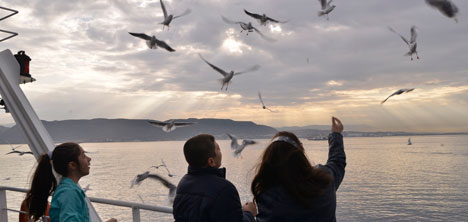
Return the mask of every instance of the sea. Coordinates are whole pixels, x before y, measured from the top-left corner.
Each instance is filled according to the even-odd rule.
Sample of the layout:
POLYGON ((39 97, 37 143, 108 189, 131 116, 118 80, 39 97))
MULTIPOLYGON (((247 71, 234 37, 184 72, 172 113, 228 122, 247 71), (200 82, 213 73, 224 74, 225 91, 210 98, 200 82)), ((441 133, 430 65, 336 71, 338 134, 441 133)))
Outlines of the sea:
MULTIPOLYGON (((468 221, 468 135, 411 136, 412 145, 407 145, 408 137, 345 137, 344 142, 347 159, 346 173, 343 181, 337 192, 337 205, 336 216, 339 221, 468 221)), ((92 159, 90 174, 79 180, 82 187, 89 185, 88 196, 147 204, 157 206, 172 207, 167 196, 168 190, 157 181, 145 180, 138 186, 130 188, 131 181, 135 176, 148 170, 161 175, 176 185, 188 169, 183 154, 183 141, 162 141, 156 142, 81 143, 92 159), (149 167, 161 164, 163 159, 173 177, 169 177, 167 172, 164 168, 154 169, 149 167)), ((237 187, 242 202, 251 201, 253 197, 250 191, 250 184, 255 172, 255 168, 269 140, 259 139, 257 144, 247 147, 238 158, 234 157, 230 148, 230 141, 224 140, 217 141, 223 153, 222 166, 227 168, 227 178, 237 187)), ((23 188, 28 188, 35 166, 34 156, 3 155, 11 150, 10 145, 0 145, 0 186, 9 186, 23 188)), ((326 162, 328 153, 328 141, 311 141, 302 139, 309 160, 314 164, 322 164, 326 162)), ((103 221, 112 217, 122 221, 132 221, 132 212, 130 208, 113 206, 93 203, 103 221)), ((173 221, 173 215, 141 210, 141 221, 173 221)), ((13 209, 18 209, 25 194, 7 190, 7 207, 13 209)), ((18 221, 18 213, 8 212, 9 221, 18 221)), ((18 148, 18 150, 28 150, 27 144, 18 148)))

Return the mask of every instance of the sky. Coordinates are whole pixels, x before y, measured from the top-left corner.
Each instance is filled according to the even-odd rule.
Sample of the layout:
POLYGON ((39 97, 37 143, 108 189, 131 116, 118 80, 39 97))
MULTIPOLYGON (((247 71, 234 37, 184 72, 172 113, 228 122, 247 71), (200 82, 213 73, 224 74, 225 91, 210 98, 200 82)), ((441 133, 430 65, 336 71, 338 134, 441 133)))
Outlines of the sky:
MULTIPOLYGON (((14 53, 23 49, 32 59, 29 71, 37 81, 20 86, 40 118, 48 121, 70 119, 117 118, 166 120, 184 118, 226 118, 278 127, 285 126, 330 125, 332 115, 340 118, 345 126, 360 125, 375 131, 442 132, 468 132, 468 15, 468 1, 452 0, 459 7, 458 23, 425 4, 424 0, 334 0, 335 10, 330 13, 329 20, 316 16, 320 6, 317 0, 274 1, 270 0, 164 0, 168 13, 177 15, 191 8, 191 14, 173 20, 169 29, 162 27, 163 15, 159 0, 79 0, 75 1, 41 0, 2 0, 1 6, 19 10, 18 14, 0 22, 0 29, 18 32, 18 36, 0 43, 0 50, 10 49, 14 53), (199 53, 211 63, 227 71, 241 71, 258 64, 259 70, 234 77, 227 91, 221 91, 218 79, 223 77, 199 58, 199 53), (417 27, 419 60, 412 61, 405 54, 409 49, 398 36, 387 29, 391 27, 409 38, 412 25, 417 27), (142 39, 131 36, 127 32, 146 33, 168 43, 176 52, 171 53, 162 49, 150 50, 142 39), (256 33, 240 33, 240 26, 223 22, 221 15, 235 21, 251 22, 265 35, 277 41, 273 42, 264 40, 256 33), (244 13, 243 9, 288 22, 283 24, 262 26, 244 13), (383 106, 379 102, 400 88, 416 88, 412 92, 392 97, 383 106), (266 106, 275 111, 262 110, 257 94, 260 90, 266 106)), ((10 114, 0 113, 0 125, 15 122, 10 114)), ((9 13, 0 10, 0 18, 9 13)))

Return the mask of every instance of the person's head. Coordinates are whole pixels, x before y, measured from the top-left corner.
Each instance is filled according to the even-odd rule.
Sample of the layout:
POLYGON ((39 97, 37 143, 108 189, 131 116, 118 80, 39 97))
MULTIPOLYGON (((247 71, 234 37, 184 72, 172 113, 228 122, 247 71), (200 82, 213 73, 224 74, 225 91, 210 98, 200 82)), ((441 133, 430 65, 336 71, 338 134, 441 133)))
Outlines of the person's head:
POLYGON ((218 168, 221 166, 222 158, 222 154, 218 144, 216 143, 215 139, 212 135, 206 134, 200 134, 188 140, 184 145, 184 155, 187 162, 191 167, 209 167, 218 168))
POLYGON ((269 145, 265 150, 261 158, 261 162, 256 166, 256 174, 251 185, 251 190, 255 199, 262 193, 268 189, 274 187, 281 187, 293 197, 298 202, 305 207, 311 207, 312 199, 318 195, 322 194, 327 185, 331 183, 331 177, 325 172, 312 166, 305 154, 302 144, 297 137, 292 133, 283 131, 276 134, 269 145))
POLYGON ((40 218, 45 212, 47 205, 47 199, 54 191, 57 185, 56 179, 52 171, 52 165, 57 173, 64 177, 68 177, 72 176, 80 178, 89 174, 89 166, 91 158, 86 156, 83 149, 76 143, 64 143, 55 147, 50 158, 48 154, 42 154, 39 158, 38 164, 32 179, 31 187, 26 196, 26 203, 29 210, 29 214, 33 219, 34 221, 40 218))

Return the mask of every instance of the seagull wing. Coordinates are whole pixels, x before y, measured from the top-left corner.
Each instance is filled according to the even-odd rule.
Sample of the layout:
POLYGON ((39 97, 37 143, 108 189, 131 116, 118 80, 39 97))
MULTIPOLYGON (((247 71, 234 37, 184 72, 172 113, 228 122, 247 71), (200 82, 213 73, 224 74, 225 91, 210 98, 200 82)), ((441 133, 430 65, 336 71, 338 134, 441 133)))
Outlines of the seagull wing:
POLYGON ((221 75, 226 76, 228 73, 214 65, 210 63, 201 56, 201 54, 198 54, 201 59, 210 66, 221 74, 221 75))
POLYGON ((431 6, 437 9, 443 14, 446 16, 451 18, 455 16, 458 12, 458 8, 454 3, 449 0, 426 0, 426 3, 431 6))
POLYGON ((173 19, 187 15, 191 13, 191 9, 188 9, 181 14, 173 17, 173 19))
POLYGON ((265 107, 264 103, 262 99, 261 94, 262 93, 258 92, 258 96, 263 107, 265 107))
POLYGON ((148 121, 150 124, 160 127, 166 126, 168 123, 158 121, 152 120, 148 121))
POLYGON ((167 12, 162 0, 160 0, 161 7, 163 11, 164 17, 165 18, 167 18, 168 14, 167 16, 167 12))
POLYGON ((139 184, 144 180, 147 178, 148 178, 149 172, 150 171, 147 171, 141 174, 138 174, 131 182, 131 184, 130 188, 133 188, 134 185, 138 185, 139 184))
POLYGON ((161 40, 156 40, 156 44, 160 47, 161 47, 167 50, 167 51, 174 52, 175 50, 168 45, 168 44, 161 40))
POLYGON ((166 187, 170 189, 172 188, 176 188, 176 186, 172 183, 164 178, 156 174, 150 174, 149 173, 148 178, 154 179, 159 181, 166 187))
POLYGON ((14 150, 14 151, 9 152, 4 155, 6 155, 16 153, 22 153, 19 151, 14 150))
POLYGON ((256 19, 261 19, 262 17, 262 16, 258 14, 252 13, 244 9, 244 12, 248 15, 256 19))
POLYGON ((386 99, 381 102, 381 104, 385 103, 388 99, 394 95, 394 94, 391 95, 386 98, 386 99))
POLYGON ((322 10, 324 10, 326 8, 327 4, 327 0, 319 0, 319 1, 321 5, 322 10))
POLYGON ((231 149, 232 149, 236 150, 238 147, 239 146, 238 141, 236 137, 228 133, 225 133, 230 137, 231 141, 231 149))
POLYGON ((141 38, 145 40, 151 40, 151 37, 143 33, 135 33, 129 32, 129 34, 131 34, 133 36, 141 38))
POLYGON ((238 75, 243 74, 249 72, 255 71, 259 69, 260 67, 259 65, 255 65, 253 66, 248 69, 244 71, 234 73, 234 75, 238 75))
POLYGON ((223 21, 229 24, 239 24, 242 22, 238 22, 230 20, 223 16, 221 16, 223 21))
POLYGON ((246 139, 248 140, 243 140, 243 144, 244 142, 246 145, 250 145, 258 143, 257 142, 253 140, 250 140, 246 139))
POLYGON ((403 41, 409 46, 410 44, 408 40, 403 36, 399 33, 394 30, 393 28, 389 27, 388 28, 389 30, 400 36, 403 41))
POLYGON ((411 36, 410 43, 414 43, 416 41, 417 35, 416 27, 414 26, 412 26, 410 30, 411 34, 411 36))
POLYGON ((175 123, 174 124, 174 125, 180 127, 187 126, 195 124, 194 122, 177 122, 175 123))
POLYGON ((258 28, 253 27, 254 30, 264 39, 271 42, 275 42, 276 40, 272 38, 266 36, 257 29, 258 28))

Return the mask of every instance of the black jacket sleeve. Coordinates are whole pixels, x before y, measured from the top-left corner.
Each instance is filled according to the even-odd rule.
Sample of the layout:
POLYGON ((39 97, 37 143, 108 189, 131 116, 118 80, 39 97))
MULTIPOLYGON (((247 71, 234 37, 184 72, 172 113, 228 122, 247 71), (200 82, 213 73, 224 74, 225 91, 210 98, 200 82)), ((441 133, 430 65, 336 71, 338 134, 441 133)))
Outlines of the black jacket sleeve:
POLYGON ((334 179, 333 184, 336 191, 344 178, 346 162, 346 156, 344 151, 343 138, 342 134, 334 132, 330 134, 328 139, 329 145, 329 151, 328 160, 325 166, 331 170, 333 174, 334 179))
POLYGON ((246 211, 242 212, 242 207, 239 196, 237 190, 233 184, 229 184, 221 191, 219 195, 216 199, 212 212, 212 217, 210 218, 215 218, 216 221, 231 222, 256 222, 252 214, 246 211))

